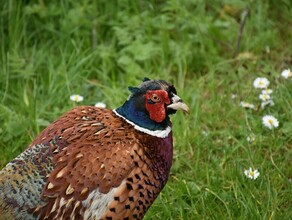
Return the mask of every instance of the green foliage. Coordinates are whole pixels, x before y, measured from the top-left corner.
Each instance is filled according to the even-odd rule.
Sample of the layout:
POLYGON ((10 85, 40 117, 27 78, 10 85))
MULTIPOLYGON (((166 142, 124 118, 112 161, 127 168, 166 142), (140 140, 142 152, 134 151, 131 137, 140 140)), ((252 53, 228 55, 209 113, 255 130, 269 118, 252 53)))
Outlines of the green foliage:
POLYGON ((82 1, 65 0, 57 1, 18 1, 2 1, 0 13, 0 161, 1 168, 22 151, 47 125, 75 105, 69 99, 70 95, 75 93, 83 95, 86 99, 80 104, 93 105, 98 101, 104 101, 110 109, 122 104, 128 95, 127 86, 136 86, 144 76, 163 79, 173 82, 179 94, 191 108, 191 114, 185 115, 178 113, 173 117, 175 144, 175 154, 169 182, 147 214, 146 219, 291 219, 291 203, 292 103, 292 81, 280 77, 281 69, 292 68, 291 45, 292 31, 291 27, 292 6, 289 0, 275 1, 210 0, 110 1, 103 0, 95 1, 86 0, 82 1), (275 105, 261 110, 257 91, 252 86, 253 79, 260 76, 269 78, 271 84, 275 105), (262 115, 272 114, 279 119, 280 127, 271 131, 264 127, 261 121, 262 115), (249 11, 240 44, 240 53, 236 55, 236 44, 243 12, 247 7, 249 11), (260 171, 260 177, 255 180, 247 179, 242 172, 250 166, 260 171), (258 110, 247 110, 240 107, 240 101, 254 102, 258 110), (254 133, 255 141, 250 143, 245 138, 254 133), (235 99, 230 97, 236 93, 235 99))

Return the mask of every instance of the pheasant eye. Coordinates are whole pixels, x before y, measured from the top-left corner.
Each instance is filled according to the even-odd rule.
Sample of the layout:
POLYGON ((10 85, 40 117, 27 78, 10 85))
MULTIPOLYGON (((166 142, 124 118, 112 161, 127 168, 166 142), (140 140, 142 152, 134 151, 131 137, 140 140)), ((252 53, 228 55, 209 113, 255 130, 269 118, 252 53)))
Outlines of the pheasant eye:
POLYGON ((160 100, 160 98, 156 95, 158 94, 153 94, 151 98, 151 101, 155 102, 159 102, 160 100))

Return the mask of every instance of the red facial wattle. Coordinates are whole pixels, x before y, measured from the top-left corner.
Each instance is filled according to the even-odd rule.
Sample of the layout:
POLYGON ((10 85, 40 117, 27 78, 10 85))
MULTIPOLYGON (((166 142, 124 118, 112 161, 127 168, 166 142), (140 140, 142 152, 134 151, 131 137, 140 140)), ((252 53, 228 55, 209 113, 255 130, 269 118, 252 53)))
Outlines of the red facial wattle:
POLYGON ((149 114, 151 120, 152 120, 159 123, 163 121, 165 119, 166 115, 165 103, 166 104, 170 104, 170 99, 169 101, 168 93, 164 90, 150 90, 152 91, 148 91, 145 95, 145 102, 146 108, 149 114))

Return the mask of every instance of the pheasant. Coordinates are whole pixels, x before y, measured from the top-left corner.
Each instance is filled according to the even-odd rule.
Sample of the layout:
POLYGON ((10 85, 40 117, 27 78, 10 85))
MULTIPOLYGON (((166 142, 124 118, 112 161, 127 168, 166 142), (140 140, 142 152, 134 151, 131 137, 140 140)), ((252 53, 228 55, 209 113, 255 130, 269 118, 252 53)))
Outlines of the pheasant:
POLYGON ((180 109, 188 113, 188 107, 177 94, 175 87, 163 80, 152 80, 145 78, 139 87, 129 87, 131 94, 122 106, 114 110, 97 108, 92 106, 78 106, 63 115, 41 132, 26 150, 9 163, 0 172, 0 219, 69 219, 73 220, 86 219, 142 219, 148 209, 163 188, 167 181, 172 161, 173 152, 172 127, 169 116, 180 109))

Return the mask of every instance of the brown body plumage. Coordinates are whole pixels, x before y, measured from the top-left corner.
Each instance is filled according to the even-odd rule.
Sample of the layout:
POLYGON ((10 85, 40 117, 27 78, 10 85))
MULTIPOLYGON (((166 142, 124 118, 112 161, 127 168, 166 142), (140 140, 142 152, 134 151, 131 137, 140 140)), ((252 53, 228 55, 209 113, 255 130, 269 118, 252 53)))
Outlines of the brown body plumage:
POLYGON ((171 131, 164 137, 158 137, 154 135, 149 135, 142 131, 137 130, 134 125, 112 110, 104 109, 88 106, 81 106, 73 109, 62 116, 45 129, 22 154, 8 164, 0 173, 0 187, 1 191, 0 204, 0 218, 13 219, 141 219, 166 183, 172 160, 172 136, 171 131))

